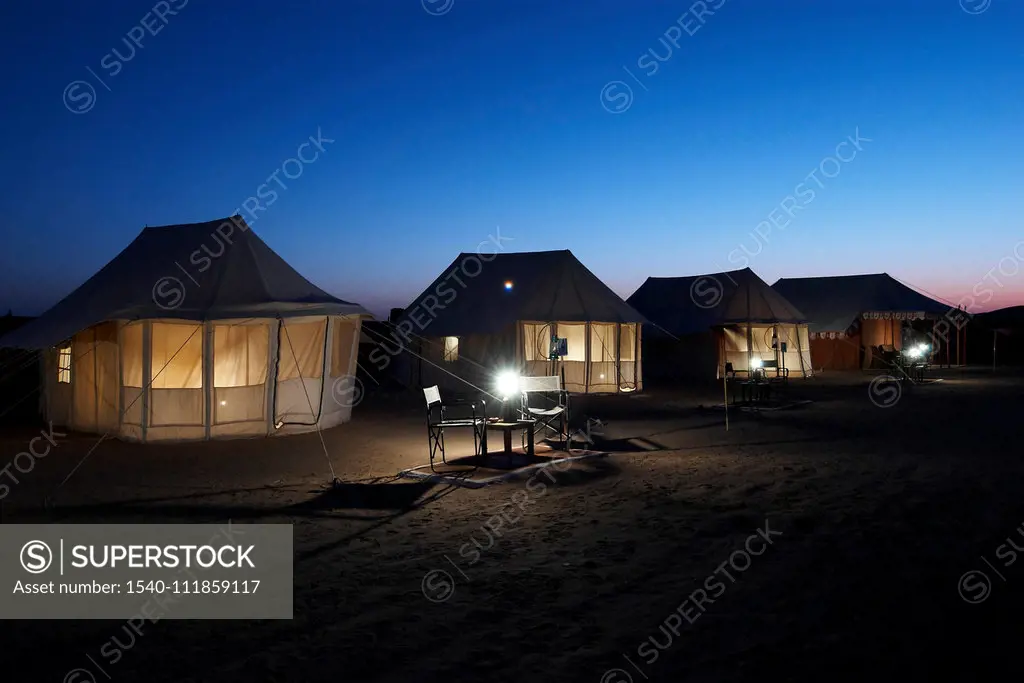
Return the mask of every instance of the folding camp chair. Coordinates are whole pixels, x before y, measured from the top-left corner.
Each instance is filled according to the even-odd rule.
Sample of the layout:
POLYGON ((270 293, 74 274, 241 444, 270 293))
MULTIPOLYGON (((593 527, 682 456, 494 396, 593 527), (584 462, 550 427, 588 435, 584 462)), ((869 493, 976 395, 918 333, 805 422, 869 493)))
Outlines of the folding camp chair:
POLYGON ((453 405, 470 408, 470 416, 454 419, 448 417, 448 407, 441 400, 438 385, 423 388, 427 409, 428 443, 431 469, 434 470, 434 461, 436 454, 440 452, 443 464, 447 464, 445 457, 444 430, 451 427, 472 427, 474 442, 474 455, 479 455, 486 438, 486 403, 482 398, 477 401, 453 401, 453 405))
POLYGON ((769 385, 773 389, 777 387, 783 389, 788 389, 789 369, 784 367, 780 367, 778 360, 773 359, 763 361, 761 366, 763 378, 769 385))
POLYGON ((520 389, 522 393, 522 417, 537 420, 537 428, 544 431, 540 433, 551 432, 557 435, 559 443, 568 445, 569 401, 568 392, 563 389, 560 376, 520 377, 520 389), (544 403, 537 407, 531 405, 531 395, 542 394, 544 403))

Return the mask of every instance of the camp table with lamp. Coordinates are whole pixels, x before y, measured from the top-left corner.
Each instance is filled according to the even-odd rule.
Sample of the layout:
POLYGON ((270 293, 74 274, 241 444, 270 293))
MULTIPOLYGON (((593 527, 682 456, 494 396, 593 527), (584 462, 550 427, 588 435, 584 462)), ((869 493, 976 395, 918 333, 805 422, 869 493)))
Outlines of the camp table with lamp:
POLYGON ((487 419, 484 426, 482 448, 482 455, 488 455, 486 434, 488 430, 497 430, 503 432, 503 453, 507 456, 512 456, 512 431, 525 431, 526 439, 526 454, 531 457, 534 455, 536 419, 525 417, 521 411, 522 391, 520 375, 513 371, 507 371, 498 375, 496 386, 496 392, 501 401, 501 415, 487 419))
MULTIPOLYGON (((532 457, 535 453, 536 432, 539 428, 544 433, 553 433, 568 448, 569 393, 565 388, 564 376, 555 375, 541 376, 520 376, 516 371, 505 371, 498 375, 495 388, 497 396, 501 399, 501 416, 487 419, 484 431, 485 435, 482 447, 483 454, 487 454, 486 433, 488 429, 503 431, 504 454, 509 457, 512 452, 512 431, 522 431, 524 435, 524 447, 527 455, 532 457), (530 395, 556 396, 558 397, 542 407, 531 405, 530 395)), ((552 336, 549 357, 553 362, 567 355, 567 338, 552 336)))
POLYGON ((750 363, 752 369, 747 374, 745 379, 738 378, 732 362, 726 362, 725 367, 725 379, 735 386, 732 393, 734 403, 751 404, 766 402, 770 399, 771 384, 764 370, 761 359, 753 358, 750 363), (739 387, 737 392, 735 387, 739 387))
POLYGON ((908 348, 902 355, 903 361, 910 377, 917 382, 922 382, 925 378, 925 372, 929 366, 928 356, 931 349, 930 345, 925 343, 919 343, 908 348))

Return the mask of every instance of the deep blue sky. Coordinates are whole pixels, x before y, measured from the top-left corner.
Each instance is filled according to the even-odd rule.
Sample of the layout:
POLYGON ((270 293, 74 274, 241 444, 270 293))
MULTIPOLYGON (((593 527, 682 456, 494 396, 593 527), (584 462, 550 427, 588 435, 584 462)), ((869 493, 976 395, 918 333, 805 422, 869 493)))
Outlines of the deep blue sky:
MULTIPOLYGON (((511 251, 567 248, 624 297, 650 275, 688 275, 749 265, 770 283, 781 277, 883 271, 953 301, 980 284, 996 294, 976 311, 1024 301, 1024 135, 1024 4, 1015 0, 963 0, 971 14, 956 0, 706 0, 717 11, 699 24, 686 2, 659 0, 432 0, 432 16, 419 0, 191 0, 149 36, 114 76, 112 49, 131 56, 123 40, 157 2, 50 2, 6 3, 0 13, 0 52, 6 65, 3 90, 0 309, 37 314, 77 286, 127 244, 143 226, 202 221, 230 214, 318 129, 334 141, 252 225, 258 234, 309 278, 332 293, 380 312, 409 302, 461 251, 471 251, 499 227, 511 251), (816 191, 785 227, 760 238, 752 233, 802 182, 816 191), (83 115, 70 112, 62 97, 68 83, 82 79, 96 89, 95 107, 83 115), (858 130, 869 142, 847 163, 826 162, 816 182, 805 177, 858 130), (610 114, 628 101, 617 79, 633 88, 630 108, 610 114)), ((72 105, 84 105, 80 85, 72 105)))

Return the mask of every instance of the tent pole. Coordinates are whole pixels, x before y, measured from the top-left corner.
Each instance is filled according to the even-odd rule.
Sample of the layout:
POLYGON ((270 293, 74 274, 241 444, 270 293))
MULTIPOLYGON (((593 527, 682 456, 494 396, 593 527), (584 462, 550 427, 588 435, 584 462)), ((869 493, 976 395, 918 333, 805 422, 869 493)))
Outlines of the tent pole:
POLYGON ((746 302, 747 322, 748 368, 747 366, 748 378, 752 377, 752 358, 753 354, 752 347, 752 334, 751 311, 750 288, 750 283, 748 279, 746 290, 746 302))
MULTIPOLYGON (((964 324, 964 365, 967 366, 967 327, 968 323, 965 319, 964 324)), ((966 319, 967 316, 967 306, 964 306, 964 315, 966 319)))
POLYGON ((727 385, 728 379, 726 373, 723 373, 723 383, 725 406, 725 423, 726 431, 729 431, 728 398, 728 390, 727 385))
MULTIPOLYGON (((946 364, 947 370, 950 366, 949 338, 948 337, 943 340, 944 342, 946 360, 946 364)), ((933 330, 934 328, 934 321, 933 323, 933 330)))

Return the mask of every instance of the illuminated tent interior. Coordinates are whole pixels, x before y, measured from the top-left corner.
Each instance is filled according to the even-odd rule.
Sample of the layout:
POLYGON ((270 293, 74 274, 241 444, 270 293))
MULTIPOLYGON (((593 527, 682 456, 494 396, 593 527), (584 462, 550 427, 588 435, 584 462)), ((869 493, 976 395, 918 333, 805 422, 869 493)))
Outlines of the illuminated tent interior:
POLYGON ((727 362, 732 363, 734 371, 744 372, 756 361, 778 361, 780 367, 788 368, 791 378, 811 375, 808 329, 803 313, 770 287, 749 268, 740 270, 688 277, 649 277, 627 301, 652 322, 644 330, 644 352, 648 377, 666 381, 721 377, 727 362))
POLYGON ((885 273, 860 275, 798 278, 782 278, 773 285, 773 289, 794 303, 807 314, 809 322, 811 355, 815 368, 839 370, 867 369, 876 360, 870 349, 879 346, 892 346, 896 351, 902 348, 904 327, 918 321, 930 321, 928 328, 951 310, 950 306, 918 292, 885 273))
POLYGON ((497 373, 510 370, 528 376, 564 375, 566 389, 573 393, 616 393, 642 390, 640 342, 642 316, 610 289, 567 250, 492 254, 463 253, 394 321, 399 332, 382 341, 380 349, 396 359, 397 379, 408 386, 440 386, 457 393, 492 392, 497 373), (550 360, 552 337, 566 339, 565 354, 550 360), (410 341, 403 340, 403 329, 410 341))
POLYGON ((0 346, 43 351, 42 411, 48 421, 79 431, 109 434, 140 441, 186 440, 280 434, 326 428, 349 420, 352 407, 344 399, 352 389, 361 319, 368 314, 359 306, 333 297, 306 280, 236 217, 204 223, 145 228, 125 249, 86 282, 38 318, 0 339, 0 346))

